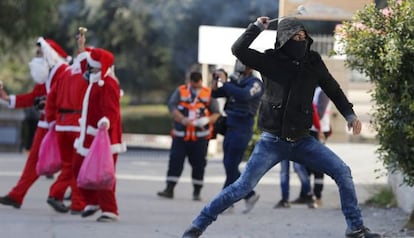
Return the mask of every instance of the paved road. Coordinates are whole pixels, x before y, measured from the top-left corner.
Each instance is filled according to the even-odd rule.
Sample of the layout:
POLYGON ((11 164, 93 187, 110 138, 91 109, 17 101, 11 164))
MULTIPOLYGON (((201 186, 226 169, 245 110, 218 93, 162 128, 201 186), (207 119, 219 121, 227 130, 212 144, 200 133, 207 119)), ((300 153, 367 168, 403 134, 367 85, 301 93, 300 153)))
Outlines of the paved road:
MULTIPOLYGON (((56 214, 46 203, 46 196, 52 180, 41 177, 30 190, 20 210, 0 205, 0 237, 8 238, 12 237, 27 238, 39 237, 48 238, 98 237, 103 238, 115 237, 130 238, 164 238, 179 237, 205 203, 209 200, 221 189, 224 178, 223 166, 217 157, 210 158, 206 173, 205 186, 202 192, 203 202, 192 202, 191 197, 190 171, 188 163, 179 184, 176 188, 174 201, 156 197, 156 192, 163 189, 167 164, 168 151, 153 151, 131 150, 120 156, 117 171, 118 182, 117 191, 121 220, 117 223, 102 224, 95 221, 97 216, 83 219, 77 216, 66 214, 56 214)), ((222 215, 205 233, 203 237, 218 238, 329 238, 344 237, 345 223, 339 207, 337 188, 329 177, 325 179, 324 206, 317 209, 309 209, 304 206, 295 206, 290 209, 274 210, 273 206, 280 198, 278 167, 276 165, 260 182, 256 190, 262 196, 250 214, 242 215, 243 202, 237 203, 234 214, 222 215)), ((360 202, 365 201, 378 187, 386 184, 386 178, 373 171, 382 169, 382 165, 375 160, 375 145, 363 144, 328 144, 332 149, 345 159, 352 169, 360 202)), ((398 209, 377 209, 363 206, 362 212, 367 226, 382 233, 387 237, 413 237, 399 231, 409 216, 398 209)), ((17 153, 0 153, 0 194, 5 194, 16 183, 25 160, 25 155, 17 153)), ((297 176, 292 176, 291 199, 295 199, 299 190, 297 176)))

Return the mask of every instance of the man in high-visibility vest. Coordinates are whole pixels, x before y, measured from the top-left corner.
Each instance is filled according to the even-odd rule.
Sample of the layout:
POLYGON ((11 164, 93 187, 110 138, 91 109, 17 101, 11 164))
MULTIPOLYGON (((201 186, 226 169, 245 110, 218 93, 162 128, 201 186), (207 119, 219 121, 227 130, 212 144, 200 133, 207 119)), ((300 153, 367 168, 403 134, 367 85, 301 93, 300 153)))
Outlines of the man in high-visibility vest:
POLYGON ((173 191, 182 173, 186 156, 188 156, 189 163, 192 167, 193 199, 196 201, 201 200, 200 194, 203 183, 205 168, 207 163, 206 158, 209 141, 213 133, 213 125, 219 116, 219 108, 217 100, 211 97, 211 89, 202 85, 202 75, 198 72, 191 72, 189 83, 179 86, 172 95, 168 103, 168 107, 174 121, 174 126, 171 133, 173 139, 171 148, 166 181, 167 185, 165 189, 157 193, 159 196, 172 199, 174 195, 173 191))

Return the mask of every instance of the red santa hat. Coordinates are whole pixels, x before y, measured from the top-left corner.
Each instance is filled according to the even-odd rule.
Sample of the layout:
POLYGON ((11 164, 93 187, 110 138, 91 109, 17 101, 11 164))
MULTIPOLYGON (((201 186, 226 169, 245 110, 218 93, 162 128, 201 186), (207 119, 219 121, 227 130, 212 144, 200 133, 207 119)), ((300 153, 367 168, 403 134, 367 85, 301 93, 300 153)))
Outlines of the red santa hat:
POLYGON ((79 63, 80 68, 82 73, 84 73, 87 69, 87 62, 88 54, 89 56, 92 49, 91 47, 87 47, 86 46, 85 51, 78 53, 78 54, 74 59, 73 65, 74 64, 79 63))
POLYGON ((54 41, 50 39, 45 39, 46 42, 57 52, 59 56, 63 58, 67 61, 69 62, 71 60, 71 56, 68 55, 65 51, 59 44, 54 41))
POLYGON ((37 42, 37 43, 42 49, 44 57, 53 65, 57 63, 59 62, 57 61, 63 60, 67 62, 71 61, 72 57, 68 55, 65 51, 59 44, 54 41, 50 39, 45 39, 42 37, 40 37, 37 42))
POLYGON ((101 78, 104 79, 110 71, 110 69, 114 62, 114 57, 112 53, 104 49, 100 48, 93 48, 90 52, 90 53, 87 57, 87 61, 90 66, 94 68, 100 68, 101 70, 101 78))

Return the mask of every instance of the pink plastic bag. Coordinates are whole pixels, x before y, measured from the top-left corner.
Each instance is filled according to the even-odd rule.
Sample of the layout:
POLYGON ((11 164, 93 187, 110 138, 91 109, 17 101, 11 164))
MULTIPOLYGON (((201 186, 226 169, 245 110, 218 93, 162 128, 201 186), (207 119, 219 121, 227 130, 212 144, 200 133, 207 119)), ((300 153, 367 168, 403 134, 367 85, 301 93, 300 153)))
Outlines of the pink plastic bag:
POLYGON ((82 164, 78 175, 77 182, 79 187, 82 188, 94 190, 110 190, 114 188, 115 182, 115 173, 114 162, 111 150, 110 140, 109 137, 108 132, 105 128, 100 128, 97 133, 82 164))
POLYGON ((49 129, 42 141, 39 149, 38 156, 38 160, 36 166, 36 171, 38 175, 52 175, 57 172, 61 169, 61 159, 54 123, 49 129))

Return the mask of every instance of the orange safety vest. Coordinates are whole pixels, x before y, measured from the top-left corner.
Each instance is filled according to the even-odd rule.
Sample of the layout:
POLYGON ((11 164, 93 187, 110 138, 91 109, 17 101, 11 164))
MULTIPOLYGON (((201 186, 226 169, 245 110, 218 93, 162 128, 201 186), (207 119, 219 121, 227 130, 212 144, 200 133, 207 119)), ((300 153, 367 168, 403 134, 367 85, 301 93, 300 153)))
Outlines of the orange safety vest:
MULTIPOLYGON (((206 87, 202 87, 193 99, 191 95, 190 85, 181 85, 179 88, 180 101, 177 108, 183 115, 191 120, 195 120, 205 116, 208 117, 211 113, 209 107, 211 99, 211 89, 206 87)), ((202 128, 196 127, 192 125, 185 126, 175 121, 174 126, 172 133, 172 136, 179 137, 183 137, 185 141, 195 141, 199 138, 203 138, 210 139, 212 135, 213 130, 213 126, 209 124, 202 128)))

